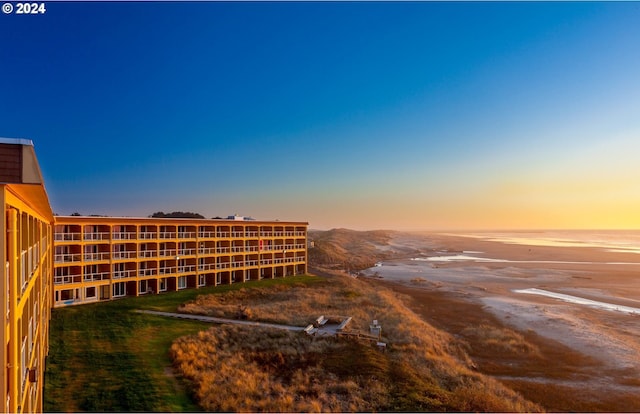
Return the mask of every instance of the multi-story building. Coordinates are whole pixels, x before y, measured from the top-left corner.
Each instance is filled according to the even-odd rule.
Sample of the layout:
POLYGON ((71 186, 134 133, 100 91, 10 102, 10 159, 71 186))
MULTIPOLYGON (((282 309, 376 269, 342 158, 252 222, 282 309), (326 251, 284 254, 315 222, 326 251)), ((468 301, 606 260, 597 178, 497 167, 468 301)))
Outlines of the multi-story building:
POLYGON ((100 217, 76 216, 56 216, 54 236, 54 290, 53 305, 56 307, 108 300, 121 297, 153 294, 184 289, 303 274, 307 272, 307 223, 295 222, 242 220, 100 217))
POLYGON ((2 392, 5 413, 42 412, 44 358, 48 352, 48 333, 51 310, 53 264, 52 260, 53 216, 32 143, 28 140, 0 138, 0 202, 2 206, 3 218, 0 223, 3 236, 0 257, 4 266, 4 279, 0 286, 0 307, 5 315, 0 332, 2 342, 1 355, 3 366, 0 376, 0 388, 2 392))
POLYGON ((0 333, 3 346, 0 350, 4 369, 0 375, 0 388, 3 392, 5 405, 2 411, 12 413, 41 412, 43 405, 43 377, 45 357, 48 353, 48 337, 51 308, 115 299, 123 297, 157 294, 185 289, 304 274, 307 270, 307 222, 293 222, 246 220, 235 216, 227 219, 197 219, 61 216, 53 216, 32 142, 28 140, 0 138, 0 201, 5 215, 0 225, 3 236, 0 257, 5 265, 5 279, 0 285, 0 308, 4 309, 5 317, 0 333))

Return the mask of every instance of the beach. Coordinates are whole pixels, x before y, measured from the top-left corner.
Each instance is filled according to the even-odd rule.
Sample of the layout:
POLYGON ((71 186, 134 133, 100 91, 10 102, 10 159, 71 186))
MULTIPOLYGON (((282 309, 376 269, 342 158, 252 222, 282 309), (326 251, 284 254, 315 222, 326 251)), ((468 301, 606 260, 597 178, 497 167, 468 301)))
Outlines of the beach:
POLYGON ((368 278, 407 296, 407 305, 429 323, 453 334, 466 343, 479 371, 495 377, 533 401, 541 403, 550 411, 640 411, 640 344, 640 256, 634 247, 635 233, 625 241, 619 234, 600 234, 590 243, 588 233, 549 233, 501 235, 489 234, 402 234, 394 238, 386 248, 401 251, 412 248, 412 254, 403 258, 384 261, 362 273, 368 278), (478 331, 470 328, 481 326, 487 330, 491 327, 522 336, 522 342, 536 348, 536 353, 505 352, 499 342, 480 341, 478 331))

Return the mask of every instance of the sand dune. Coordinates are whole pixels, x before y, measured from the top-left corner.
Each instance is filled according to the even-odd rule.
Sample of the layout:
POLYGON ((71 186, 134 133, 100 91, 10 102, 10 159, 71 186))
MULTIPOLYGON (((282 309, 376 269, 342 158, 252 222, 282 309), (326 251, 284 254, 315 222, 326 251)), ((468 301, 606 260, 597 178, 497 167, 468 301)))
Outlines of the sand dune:
MULTIPOLYGON (((640 411, 640 401, 633 395, 640 395, 640 306, 640 257, 629 250, 618 251, 585 243, 578 247, 574 245, 516 244, 474 237, 435 234, 431 235, 415 235, 410 241, 405 234, 402 239, 413 248, 424 242, 416 257, 383 261, 382 266, 364 270, 364 274, 379 280, 401 284, 409 288, 402 291, 421 301, 420 292, 434 292, 481 306, 482 310, 492 314, 505 325, 524 333, 530 332, 585 355, 594 365, 581 370, 576 367, 575 380, 556 379, 535 373, 514 371, 500 378, 515 382, 544 383, 581 390, 574 398, 601 402, 595 410, 640 411), (620 403, 614 407, 606 405, 617 399, 620 403), (584 387, 594 392, 585 394, 584 387)), ((423 315, 429 316, 426 303, 423 315)), ((391 244, 399 241, 392 237, 391 244)))

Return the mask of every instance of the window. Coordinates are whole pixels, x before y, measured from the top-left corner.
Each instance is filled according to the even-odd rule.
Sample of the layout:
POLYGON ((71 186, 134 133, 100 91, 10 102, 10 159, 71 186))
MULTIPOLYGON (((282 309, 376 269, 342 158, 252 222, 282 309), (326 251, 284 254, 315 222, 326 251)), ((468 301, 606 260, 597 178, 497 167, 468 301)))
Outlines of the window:
POLYGON ((85 288, 85 298, 90 299, 95 299, 96 297, 96 288, 94 287, 89 287, 85 288))
POLYGON ((125 296, 126 294, 126 286, 125 282, 118 282, 113 284, 113 292, 112 296, 114 297, 118 297, 125 296))
POLYGON ((159 281, 159 291, 166 291, 167 289, 167 279, 165 278, 161 278, 159 281))
POLYGON ((205 275, 199 275, 198 285, 201 286, 205 286, 206 284, 206 282, 205 275))
POLYGON ((179 277, 178 278, 178 289, 183 289, 187 287, 187 277, 185 276, 181 276, 179 277))
POLYGON ((148 281, 146 280, 141 280, 143 281, 139 281, 139 294, 142 294, 147 293, 148 287, 148 281))

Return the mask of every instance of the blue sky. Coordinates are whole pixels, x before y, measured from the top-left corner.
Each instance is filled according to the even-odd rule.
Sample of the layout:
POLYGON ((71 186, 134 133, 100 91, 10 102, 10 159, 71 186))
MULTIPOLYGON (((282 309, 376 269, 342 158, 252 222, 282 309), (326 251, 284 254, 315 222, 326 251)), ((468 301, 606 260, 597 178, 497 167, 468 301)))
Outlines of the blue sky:
POLYGON ((45 15, 0 14, 0 136, 33 139, 53 209, 60 214, 148 215, 155 211, 189 210, 212 216, 237 213, 258 218, 309 221, 312 228, 476 229, 481 228, 640 228, 640 164, 636 160, 640 142, 640 3, 382 2, 253 3, 181 2, 47 2, 45 15))

